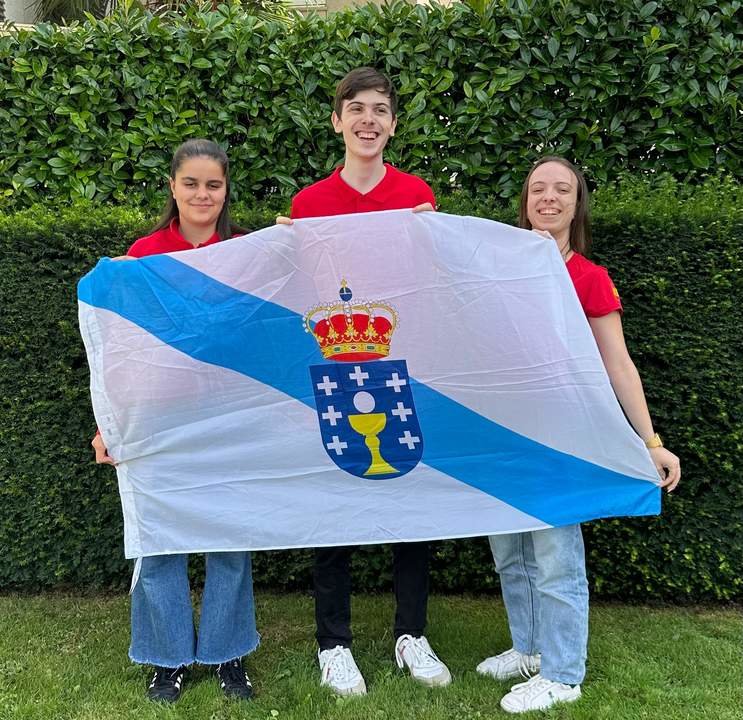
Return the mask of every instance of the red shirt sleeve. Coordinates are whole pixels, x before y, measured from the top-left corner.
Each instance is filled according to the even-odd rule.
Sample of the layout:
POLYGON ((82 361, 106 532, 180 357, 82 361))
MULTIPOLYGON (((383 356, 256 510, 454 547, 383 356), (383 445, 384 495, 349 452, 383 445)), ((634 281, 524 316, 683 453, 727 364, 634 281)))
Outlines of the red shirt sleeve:
POLYGON ((131 245, 127 252, 127 255, 140 258, 154 253, 150 246, 151 242, 150 236, 146 236, 138 239, 131 245))
POLYGON ((623 308, 619 294, 606 269, 598 266, 593 271, 585 276, 582 291, 578 295, 587 317, 602 317, 614 311, 622 312, 623 308))
POLYGON ((298 219, 307 217, 307 213, 300 192, 292 198, 290 213, 290 217, 293 219, 298 219))
POLYGON ((422 198, 418 204, 426 203, 427 202, 431 204, 435 210, 436 208, 436 199, 432 189, 425 181, 423 182, 424 188, 422 195, 422 198))

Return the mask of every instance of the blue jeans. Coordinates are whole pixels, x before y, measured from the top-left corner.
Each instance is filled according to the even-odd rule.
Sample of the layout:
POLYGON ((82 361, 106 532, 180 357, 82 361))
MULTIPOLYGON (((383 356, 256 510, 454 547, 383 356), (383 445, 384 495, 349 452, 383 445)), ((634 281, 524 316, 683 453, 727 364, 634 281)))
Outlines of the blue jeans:
POLYGON ((256 649, 260 641, 256 628, 252 576, 251 555, 247 552, 206 553, 206 577, 203 593, 198 635, 194 631, 193 613, 187 571, 188 555, 168 555, 143 558, 139 578, 132 595, 131 612, 131 643, 128 655, 134 662, 169 667, 176 667, 193 663, 217 664, 246 655, 256 649))
POLYGON ((585 676, 588 632, 588 587, 586 578, 584 545, 579 524, 522 533, 492 536, 489 539, 500 581, 514 648, 525 655, 541 652, 541 675, 550 680, 571 685, 580 684, 585 676))

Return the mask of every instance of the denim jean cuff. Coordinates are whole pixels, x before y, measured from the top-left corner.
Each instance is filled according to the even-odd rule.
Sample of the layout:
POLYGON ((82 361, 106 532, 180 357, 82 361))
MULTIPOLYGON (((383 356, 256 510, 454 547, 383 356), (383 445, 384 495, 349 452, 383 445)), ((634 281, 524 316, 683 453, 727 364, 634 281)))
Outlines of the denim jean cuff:
POLYGON ((246 647, 226 656, 223 655, 210 657, 206 657, 200 656, 197 651, 195 662, 204 665, 217 665, 237 658, 241 658, 254 652, 259 647, 261 638, 260 634, 256 633, 256 639, 246 647))
POLYGON ((133 662, 140 665, 144 665, 173 668, 184 666, 188 667, 194 664, 196 660, 193 656, 183 659, 179 662, 173 662, 171 658, 164 662, 161 658, 150 657, 146 658, 142 656, 136 656, 130 651, 128 654, 129 659, 133 662))
POLYGON ((553 673, 545 671, 543 667, 540 671, 540 675, 546 679, 555 682, 573 686, 575 685, 579 685, 584 681, 585 673, 581 675, 569 675, 558 673, 553 673))

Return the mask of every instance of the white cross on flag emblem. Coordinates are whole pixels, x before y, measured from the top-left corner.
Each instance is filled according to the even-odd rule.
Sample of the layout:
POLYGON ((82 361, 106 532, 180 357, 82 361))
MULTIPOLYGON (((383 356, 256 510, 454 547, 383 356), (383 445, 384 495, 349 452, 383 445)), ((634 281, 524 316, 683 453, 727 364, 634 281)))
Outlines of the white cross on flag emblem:
POLYGON ((310 367, 322 439, 327 454, 340 468, 358 477, 377 479, 397 477, 411 471, 422 458, 423 440, 415 408, 406 364, 404 360, 346 363, 326 363, 310 367))

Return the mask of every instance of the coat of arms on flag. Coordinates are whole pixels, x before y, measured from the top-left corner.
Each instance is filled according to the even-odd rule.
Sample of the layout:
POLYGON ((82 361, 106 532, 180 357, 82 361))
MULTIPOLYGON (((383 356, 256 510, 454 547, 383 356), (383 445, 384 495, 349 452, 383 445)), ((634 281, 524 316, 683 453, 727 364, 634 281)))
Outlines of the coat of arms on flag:
POLYGON ((396 310, 386 303, 374 301, 353 301, 353 292, 344 280, 339 291, 340 301, 318 305, 304 315, 305 330, 314 335, 325 359, 332 362, 309 366, 323 444, 328 455, 342 470, 359 477, 377 479, 399 477, 413 469, 422 457, 423 439, 414 404, 406 362, 402 360, 381 360, 389 355, 391 339, 398 322, 396 310))

